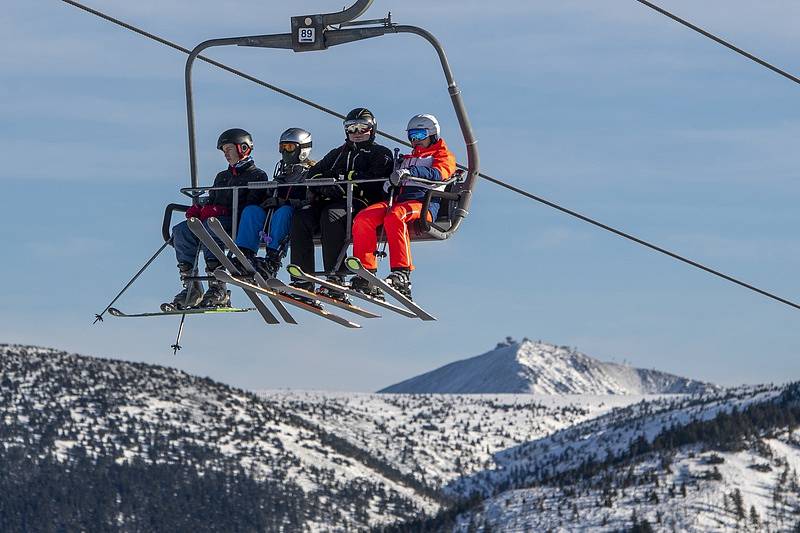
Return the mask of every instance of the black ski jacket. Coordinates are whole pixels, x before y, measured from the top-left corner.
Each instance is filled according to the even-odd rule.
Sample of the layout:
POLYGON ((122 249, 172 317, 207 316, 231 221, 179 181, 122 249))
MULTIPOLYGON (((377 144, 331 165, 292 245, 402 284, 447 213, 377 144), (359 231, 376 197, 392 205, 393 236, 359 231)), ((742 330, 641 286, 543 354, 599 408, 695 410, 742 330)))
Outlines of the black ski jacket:
MULTIPOLYGON (((216 175, 213 187, 242 186, 254 181, 268 181, 268 176, 264 171, 255 166, 254 161, 250 160, 239 168, 229 167, 216 175)), ((242 210, 248 205, 261 203, 264 195, 264 190, 258 190, 240 189, 238 200, 238 214, 241 215, 242 210)), ((233 190, 209 191, 207 204, 223 206, 233 213, 233 190)))
MULTIPOLYGON (((308 176, 307 172, 312 165, 306 163, 286 164, 278 162, 273 180, 281 184, 296 184, 304 180, 308 176)), ((292 201, 290 200, 301 201, 305 200, 307 187, 300 185, 292 185, 289 187, 282 187, 274 190, 270 196, 276 197, 279 201, 279 206, 292 201)))
MULTIPOLYGON (((320 178, 357 181, 366 179, 387 178, 393 170, 393 158, 391 150, 376 143, 353 143, 348 141, 341 146, 330 151, 325 157, 309 169, 308 175, 311 179, 320 178)), ((354 202, 358 201, 364 206, 385 200, 388 196, 383 192, 383 182, 374 182, 361 185, 356 184, 354 188, 354 202)), ((346 195, 344 187, 334 186, 311 188, 311 192, 319 199, 323 201, 334 201, 343 199, 346 195)))

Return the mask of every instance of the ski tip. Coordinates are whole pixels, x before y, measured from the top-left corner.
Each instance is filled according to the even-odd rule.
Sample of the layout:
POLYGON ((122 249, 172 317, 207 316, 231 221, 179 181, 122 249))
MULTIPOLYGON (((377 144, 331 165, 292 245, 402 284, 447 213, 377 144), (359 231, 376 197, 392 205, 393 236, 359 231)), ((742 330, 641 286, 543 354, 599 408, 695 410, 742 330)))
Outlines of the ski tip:
POLYGON ((108 312, 112 315, 117 317, 122 316, 122 313, 117 309, 112 307, 108 309, 108 312))
POLYGON ((357 271, 362 269, 362 263, 358 258, 354 257, 348 257, 345 262, 346 266, 352 271, 357 271))
POLYGON ((289 264, 286 269, 289 274, 294 277, 302 277, 303 273, 303 271, 297 266, 293 264, 289 264))

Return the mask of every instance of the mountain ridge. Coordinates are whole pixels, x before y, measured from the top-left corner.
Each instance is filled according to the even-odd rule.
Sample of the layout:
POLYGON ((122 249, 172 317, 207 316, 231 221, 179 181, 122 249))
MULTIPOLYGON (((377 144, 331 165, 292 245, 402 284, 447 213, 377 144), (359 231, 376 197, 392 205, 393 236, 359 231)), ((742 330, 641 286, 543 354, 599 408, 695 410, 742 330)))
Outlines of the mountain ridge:
POLYGON ((571 348, 527 339, 518 342, 508 339, 486 353, 457 361, 381 389, 378 393, 430 394, 484 394, 488 393, 535 394, 700 394, 720 389, 715 385, 655 370, 642 369, 617 363, 600 361, 571 348))
MULTIPOLYGON (((644 519, 658 530, 697 532, 734 530, 783 531, 797 526, 800 497, 800 384, 747 386, 691 395, 384 394, 278 391, 255 394, 166 367, 83 356, 50 349, 0 344, 0 493, 10 505, 0 506, 0 531, 43 530, 53 523, 66 530, 148 530, 147 524, 159 523, 171 530, 412 531, 565 531, 574 529, 627 531, 644 519)), ((575 364, 593 368, 591 361, 573 357, 575 364)), ((576 351, 562 346, 565 359, 576 351)))

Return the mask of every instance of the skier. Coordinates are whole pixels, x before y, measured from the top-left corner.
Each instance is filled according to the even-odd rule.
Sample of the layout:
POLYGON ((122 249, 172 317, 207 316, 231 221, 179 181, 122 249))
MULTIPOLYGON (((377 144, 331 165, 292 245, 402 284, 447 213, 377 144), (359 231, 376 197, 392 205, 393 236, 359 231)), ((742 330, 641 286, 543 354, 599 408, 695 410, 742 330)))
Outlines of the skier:
MULTIPOLYGON (((237 232, 236 243, 260 274, 267 279, 275 277, 281 265, 281 259, 287 246, 292 217, 294 210, 300 208, 306 197, 306 187, 297 184, 271 190, 263 195, 263 199, 258 204, 252 203, 243 210, 237 232), (266 255, 264 259, 258 258, 257 253, 263 235, 266 242, 266 255), (270 213, 267 231, 264 231, 270 213)), ((281 184, 295 184, 304 179, 307 171, 314 163, 309 158, 312 146, 312 135, 302 128, 289 128, 281 134, 278 145, 281 159, 276 165, 274 180, 281 184)), ((256 194, 251 196, 255 202, 259 199, 256 194)), ((233 262, 239 267, 239 261, 232 257, 233 262)))
MULTIPOLYGON (((203 295, 203 287, 199 281, 189 279, 195 267, 196 252, 200 242, 184 221, 173 227, 173 245, 175 249, 179 272, 184 288, 176 295, 171 304, 164 304, 161 308, 183 309, 193 307, 224 307, 230 305, 230 299, 224 282, 213 279, 209 282, 209 289, 203 295)), ((253 181, 267 181, 268 175, 256 166, 251 156, 254 147, 251 135, 243 129, 235 128, 224 131, 218 138, 217 148, 222 151, 229 165, 227 169, 218 173, 212 187, 228 187, 245 185, 253 181)), ((233 190, 211 190, 204 205, 195 204, 186 211, 186 218, 198 218, 203 221, 211 217, 216 217, 227 231, 231 231, 233 203, 233 190)), ((213 277, 213 271, 221 266, 220 261, 204 246, 202 246, 207 274, 213 277)), ((239 189, 239 206, 244 207, 257 201, 259 190, 239 189)), ((222 248, 222 243, 214 237, 222 248)))
MULTIPOLYGON (((308 174, 311 179, 322 178, 356 182, 353 193, 353 214, 371 204, 387 197, 380 182, 356 184, 360 180, 388 177, 393 168, 393 156, 389 149, 375 142, 377 123, 373 114, 366 108, 357 108, 350 111, 343 122, 346 140, 343 145, 330 151, 324 158, 309 169, 308 174)), ((330 281, 339 284, 344 283, 344 270, 335 270, 338 257, 346 242, 347 205, 345 187, 338 185, 318 187, 309 187, 310 202, 294 213, 291 230, 291 262, 310 274, 315 272, 314 241, 314 232, 319 229, 321 233, 323 262, 330 281)), ((318 293, 347 302, 347 296, 342 292, 321 288, 318 293)), ((293 285, 313 292, 314 287, 312 283, 295 280, 293 285)))
MULTIPOLYGON (((403 155, 400 167, 393 171, 390 182, 385 183, 386 190, 390 190, 390 183, 398 183, 395 200, 392 206, 386 201, 373 204, 361 211, 354 219, 353 234, 353 253, 362 263, 365 268, 375 273, 377 269, 375 253, 377 246, 376 229, 382 224, 389 247, 391 272, 385 281, 410 299, 411 295, 410 273, 414 268, 411 256, 408 223, 420 218, 423 202, 429 188, 442 190, 445 186, 432 186, 411 182, 408 178, 412 176, 437 181, 447 180, 456 170, 455 158, 440 135, 440 126, 435 116, 428 114, 421 114, 413 116, 407 125, 407 136, 413 148, 411 154, 403 155)), ((375 297, 382 297, 381 291, 376 287, 370 288, 366 280, 357 276, 352 280, 351 288, 375 297)), ((438 199, 433 198, 426 216, 430 221, 435 220, 439 207, 438 199)))

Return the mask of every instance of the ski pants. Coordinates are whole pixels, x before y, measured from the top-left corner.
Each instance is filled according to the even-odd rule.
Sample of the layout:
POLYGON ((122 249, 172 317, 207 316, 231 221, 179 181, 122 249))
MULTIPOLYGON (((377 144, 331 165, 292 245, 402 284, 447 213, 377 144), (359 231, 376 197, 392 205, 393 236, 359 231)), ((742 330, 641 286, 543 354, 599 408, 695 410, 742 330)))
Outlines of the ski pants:
MULTIPOLYGON (((235 241, 240 248, 246 248, 257 253, 261 240, 261 235, 264 230, 268 215, 268 211, 257 205, 249 205, 243 210, 240 220, 235 241)), ((281 252, 285 247, 288 238, 294 210, 290 205, 285 205, 275 209, 271 209, 271 215, 266 233, 266 247, 281 252)))
MULTIPOLYGON (((347 207, 345 201, 328 203, 321 205, 309 205, 294 211, 290 233, 291 237, 290 242, 291 262, 307 273, 315 273, 314 235, 317 230, 321 232, 323 263, 325 272, 333 273, 339 255, 346 242, 347 228, 347 207)), ((346 274, 345 269, 340 265, 338 274, 346 274)))
MULTIPOLYGON (((173 244, 176 254, 177 261, 180 263, 188 263, 194 267, 197 248, 201 243, 195 235, 189 228, 187 222, 183 221, 172 228, 173 244)), ((215 256, 203 245, 202 249, 206 264, 213 263, 219 263, 215 256)), ((228 216, 220 216, 218 219, 227 232, 231 232, 232 217, 228 216)), ((223 247, 222 243, 210 230, 209 233, 220 246, 223 247)), ((203 224, 207 229, 207 224, 204 220, 203 224)))
POLYGON ((389 248, 390 266, 393 270, 398 269, 413 270, 408 224, 413 221, 419 219, 423 202, 416 200, 408 200, 393 204, 390 209, 387 202, 382 202, 371 205, 359 212, 354 219, 353 232, 353 255, 360 260, 365 268, 373 271, 377 269, 377 263, 375 253, 378 245, 377 228, 383 224, 385 235, 389 248))

